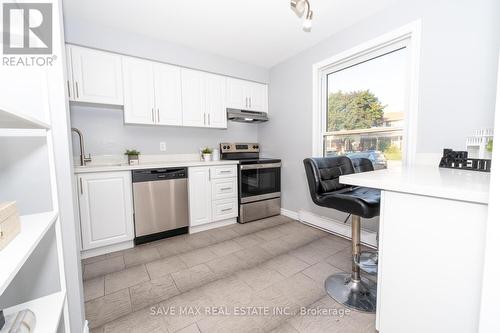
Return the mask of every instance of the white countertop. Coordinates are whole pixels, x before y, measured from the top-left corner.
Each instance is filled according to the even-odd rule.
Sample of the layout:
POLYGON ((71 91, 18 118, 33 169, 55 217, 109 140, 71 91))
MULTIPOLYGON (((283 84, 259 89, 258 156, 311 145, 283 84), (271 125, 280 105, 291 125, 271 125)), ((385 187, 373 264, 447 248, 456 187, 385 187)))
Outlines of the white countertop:
POLYGON ((184 167, 205 166, 228 165, 237 165, 239 161, 235 160, 227 160, 211 161, 207 162, 198 160, 187 160, 185 161, 159 161, 140 164, 132 166, 126 163, 116 164, 98 164, 92 165, 92 164, 83 167, 79 166, 74 168, 74 172, 78 174, 79 173, 103 172, 120 171, 136 170, 145 169, 166 168, 175 167, 184 167))
POLYGON ((490 173, 482 172, 441 168, 433 166, 411 166, 406 167, 346 175, 340 177, 340 182, 344 184, 367 187, 391 191, 415 194, 464 201, 488 204, 490 173))

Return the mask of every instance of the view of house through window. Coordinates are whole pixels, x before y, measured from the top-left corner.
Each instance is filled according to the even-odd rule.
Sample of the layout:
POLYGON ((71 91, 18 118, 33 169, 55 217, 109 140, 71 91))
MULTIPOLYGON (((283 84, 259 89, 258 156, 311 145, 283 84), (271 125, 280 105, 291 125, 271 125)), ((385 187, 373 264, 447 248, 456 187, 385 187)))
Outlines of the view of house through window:
POLYGON ((331 72, 326 75, 327 103, 325 131, 323 137, 324 156, 345 155, 351 157, 362 157, 369 158, 377 169, 400 165, 402 160, 404 145, 404 126, 406 103, 407 69, 408 50, 404 47, 400 48, 364 61, 331 72))

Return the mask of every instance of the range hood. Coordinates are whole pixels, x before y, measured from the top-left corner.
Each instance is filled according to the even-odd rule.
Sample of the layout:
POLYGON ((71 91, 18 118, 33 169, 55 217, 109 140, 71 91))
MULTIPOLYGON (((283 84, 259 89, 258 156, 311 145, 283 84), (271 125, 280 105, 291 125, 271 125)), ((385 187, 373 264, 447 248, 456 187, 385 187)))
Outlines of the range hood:
POLYGON ((241 110, 227 108, 227 119, 233 121, 247 123, 257 123, 264 122, 268 121, 267 113, 265 112, 260 112, 241 110))

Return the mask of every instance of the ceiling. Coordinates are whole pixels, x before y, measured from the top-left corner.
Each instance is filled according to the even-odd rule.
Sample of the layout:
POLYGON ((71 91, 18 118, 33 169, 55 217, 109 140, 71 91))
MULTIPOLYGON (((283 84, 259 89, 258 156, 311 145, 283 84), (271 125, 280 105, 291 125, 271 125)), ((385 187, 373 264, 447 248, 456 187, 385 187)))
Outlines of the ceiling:
POLYGON ((312 31, 308 33, 302 31, 302 21, 291 11, 289 0, 143 0, 63 0, 66 24, 71 24, 72 20, 105 26, 139 34, 231 58, 243 62, 268 68, 310 47, 333 34, 379 11, 397 0, 310 0, 314 14, 312 31))

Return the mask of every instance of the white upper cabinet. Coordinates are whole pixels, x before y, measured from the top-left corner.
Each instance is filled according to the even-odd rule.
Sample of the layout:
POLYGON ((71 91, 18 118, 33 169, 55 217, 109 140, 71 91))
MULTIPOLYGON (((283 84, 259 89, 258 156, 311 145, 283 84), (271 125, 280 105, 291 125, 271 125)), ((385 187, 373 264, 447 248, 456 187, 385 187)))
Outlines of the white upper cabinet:
POLYGON ((202 72, 183 68, 181 69, 182 93, 182 102, 183 124, 184 126, 205 127, 207 123, 207 117, 205 107, 205 87, 202 72))
POLYGON ((72 66, 68 66, 68 80, 67 85, 69 96, 72 101, 106 104, 123 105, 122 66, 122 56, 116 54, 70 45, 66 48, 69 50, 68 61, 72 66))
POLYGON ((226 78, 222 76, 207 73, 189 69, 181 69, 182 83, 182 99, 183 121, 184 126, 223 128, 227 128, 226 97, 226 78))
POLYGON ((208 127, 215 128, 227 128, 226 94, 226 78, 222 76, 211 74, 205 74, 206 100, 207 123, 208 127))
POLYGON ((153 62, 136 58, 128 57, 123 57, 123 64, 124 100, 124 119, 125 123, 142 124, 155 124, 157 116, 155 106, 154 82, 153 67, 153 62))
POLYGON ((161 125, 170 125, 181 126, 182 124, 181 82, 181 71, 179 67, 158 63, 154 63, 154 74, 155 104, 157 115, 156 122, 161 125))
POLYGON ((229 78, 227 81, 227 108, 263 112, 268 112, 268 86, 265 84, 257 83, 233 78, 229 78))

